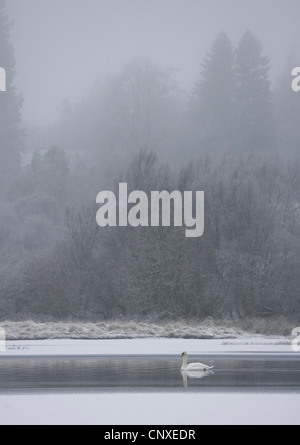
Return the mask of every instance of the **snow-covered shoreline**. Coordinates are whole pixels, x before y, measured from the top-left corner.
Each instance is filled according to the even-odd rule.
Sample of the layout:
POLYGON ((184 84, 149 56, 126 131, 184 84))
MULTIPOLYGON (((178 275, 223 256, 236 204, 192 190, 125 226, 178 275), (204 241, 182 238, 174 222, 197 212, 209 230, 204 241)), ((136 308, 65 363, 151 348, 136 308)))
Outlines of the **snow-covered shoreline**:
POLYGON ((52 339, 73 340, 84 340, 130 339, 145 338, 173 338, 196 339, 232 339, 241 335, 242 331, 230 326, 222 325, 217 325, 212 321, 207 321, 194 325, 188 325, 182 322, 167 323, 163 325, 143 322, 123 322, 117 321, 93 323, 73 322, 53 322, 39 323, 31 321, 17 322, 8 321, 0 323, 0 327, 5 330, 7 340, 48 340, 52 339))
POLYGON ((77 322, 37 323, 32 321, 22 322, 6 322, 0 323, 0 328, 4 329, 6 334, 6 352, 0 352, 0 358, 4 356, 46 356, 129 355, 160 355, 165 356, 176 355, 186 350, 195 355, 207 354, 242 353, 276 353, 295 354, 292 349, 292 337, 255 335, 224 324, 217 324, 212 320, 207 320, 199 324, 188 325, 183 322, 170 323, 163 325, 157 325, 152 323, 120 322, 81 323, 77 322))
POLYGON ((153 339, 109 340, 44 340, 22 341, 8 341, 6 344, 6 351, 0 353, 0 358, 26 357, 49 357, 53 356, 57 357, 118 356, 160 356, 164 357, 179 356, 184 350, 188 351, 190 355, 201 356, 210 354, 216 356, 221 355, 234 354, 239 356, 256 354, 263 356, 272 355, 297 357, 300 355, 293 352, 290 340, 281 338, 268 338, 256 336, 258 337, 240 338, 234 341, 216 340, 178 339, 167 339, 163 338, 153 339))
MULTIPOLYGON (((262 326, 251 329, 251 322, 248 328, 248 331, 237 326, 233 322, 225 321, 219 322, 209 318, 200 322, 195 322, 189 323, 184 321, 160 323, 127 321, 104 321, 96 323, 63 321, 64 322, 35 322, 30 320, 20 322, 8 321, 0 322, 0 328, 5 330, 7 340, 50 340, 54 339, 69 340, 84 340, 133 339, 157 338, 210 340, 215 339, 229 340, 247 337, 258 336, 258 333, 276 334, 280 335, 286 340, 291 333, 293 329, 286 321, 278 320, 269 324, 268 332, 265 332, 262 326), (273 329, 275 324, 278 329, 273 329), (272 330, 269 326, 273 326, 272 330)), ((259 320, 255 323, 259 326, 259 320)))

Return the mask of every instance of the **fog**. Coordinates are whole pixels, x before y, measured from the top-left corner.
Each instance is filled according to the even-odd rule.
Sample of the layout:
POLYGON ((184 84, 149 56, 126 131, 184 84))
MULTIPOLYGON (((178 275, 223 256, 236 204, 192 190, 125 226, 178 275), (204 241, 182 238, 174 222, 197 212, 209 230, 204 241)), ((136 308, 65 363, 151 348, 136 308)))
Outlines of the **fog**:
POLYGON ((292 78, 292 69, 300 65, 300 48, 297 43, 300 11, 299 0, 203 1, 197 0, 18 0, 0 1, 0 67, 5 69, 6 87, 0 95, 0 320, 73 321, 129 320, 158 322, 169 320, 202 320, 210 317, 248 322, 266 333, 281 333, 280 327, 300 322, 300 157, 300 106, 299 79, 292 78), (16 22, 11 29, 10 18, 16 22))
POLYGON ((52 124, 57 118, 57 110, 63 99, 68 98, 75 103, 85 96, 97 79, 104 79, 108 76, 119 72, 125 64, 134 58, 141 56, 149 58, 165 69, 172 67, 177 70, 176 78, 188 92, 198 76, 201 62, 220 30, 226 32, 235 45, 248 28, 258 37, 272 61, 271 77, 273 81, 284 66, 288 53, 299 35, 300 4, 298 0, 121 0, 8 0, 8 14, 16 21, 12 36, 17 62, 16 84, 24 96, 23 117, 29 124, 52 124))

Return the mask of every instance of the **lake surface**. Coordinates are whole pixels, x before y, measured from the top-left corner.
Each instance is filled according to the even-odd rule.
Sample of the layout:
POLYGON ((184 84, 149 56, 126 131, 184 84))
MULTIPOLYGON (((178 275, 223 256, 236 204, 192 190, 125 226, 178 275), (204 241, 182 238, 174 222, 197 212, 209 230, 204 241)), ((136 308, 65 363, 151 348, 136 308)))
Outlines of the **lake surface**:
POLYGON ((53 390, 93 390, 97 391, 112 390, 174 390, 197 391, 205 389, 236 389, 300 391, 300 360, 298 356, 292 359, 265 358, 261 356, 255 359, 251 358, 242 358, 230 356, 193 357, 191 361, 203 361, 209 365, 215 365, 213 372, 203 373, 199 372, 187 373, 180 372, 181 360, 177 358, 163 358, 159 356, 117 357, 83 357, 63 358, 59 357, 39 358, 6 358, 0 359, 0 393, 14 392, 53 390))

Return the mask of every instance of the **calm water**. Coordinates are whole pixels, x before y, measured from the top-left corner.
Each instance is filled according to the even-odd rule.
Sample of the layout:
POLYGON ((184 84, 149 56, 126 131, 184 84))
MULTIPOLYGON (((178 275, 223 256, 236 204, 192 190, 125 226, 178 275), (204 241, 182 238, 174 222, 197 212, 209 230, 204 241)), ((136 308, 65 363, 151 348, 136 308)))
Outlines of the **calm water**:
POLYGON ((233 389, 244 388, 253 389, 295 390, 300 391, 300 358, 286 360, 243 359, 210 357, 208 360, 200 357, 193 357, 193 361, 201 360, 208 364, 215 365, 214 371, 209 373, 180 373, 181 361, 177 358, 162 359, 161 357, 110 357, 102 358, 44 358, 0 359, 0 393, 39 390, 88 390, 121 389, 136 390, 149 388, 156 390, 185 388, 190 391, 195 391, 206 388, 233 389))

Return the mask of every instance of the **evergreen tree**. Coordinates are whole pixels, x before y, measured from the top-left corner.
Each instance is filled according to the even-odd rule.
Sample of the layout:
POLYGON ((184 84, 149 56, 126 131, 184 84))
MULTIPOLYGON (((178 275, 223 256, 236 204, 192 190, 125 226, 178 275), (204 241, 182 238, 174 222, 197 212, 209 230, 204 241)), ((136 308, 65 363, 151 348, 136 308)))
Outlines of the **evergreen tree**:
POLYGON ((192 119, 197 127, 196 132, 198 134, 197 138, 205 150, 212 150, 228 148, 233 144, 233 127, 235 119, 235 90, 234 49, 228 37, 225 33, 221 33, 216 40, 211 51, 207 54, 207 58, 202 67, 200 82, 196 86, 191 102, 191 111, 192 119))
POLYGON ((271 83, 269 77, 270 63, 270 59, 263 55, 263 48, 261 44, 251 32, 247 31, 242 38, 236 53, 237 96, 237 109, 238 113, 237 126, 237 138, 239 149, 250 150, 262 150, 274 147, 275 140, 274 135, 271 83))
POLYGON ((12 23, 7 16, 5 12, 5 8, 6 4, 4 0, 0 0, 0 66, 6 70, 6 92, 0 92, 0 187, 1 193, 6 186, 17 176, 20 171, 21 165, 21 151, 23 147, 23 138, 24 134, 21 125, 21 115, 22 97, 18 95, 14 85, 15 69, 15 64, 14 50, 10 40, 10 34, 12 23))

